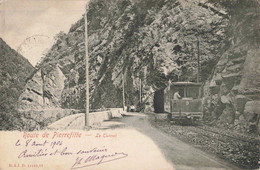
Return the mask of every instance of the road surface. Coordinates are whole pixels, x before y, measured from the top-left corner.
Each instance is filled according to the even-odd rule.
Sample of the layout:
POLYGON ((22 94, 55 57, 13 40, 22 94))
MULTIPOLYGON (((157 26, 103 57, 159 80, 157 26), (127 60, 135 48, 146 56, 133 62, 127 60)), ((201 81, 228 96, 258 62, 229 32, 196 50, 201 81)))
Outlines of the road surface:
POLYGON ((122 118, 116 119, 109 121, 101 123, 99 129, 135 129, 136 133, 140 133, 146 136, 150 139, 157 145, 165 159, 173 166, 173 169, 238 169, 238 168, 216 157, 217 156, 210 155, 187 144, 183 142, 176 138, 164 133, 153 127, 151 125, 148 120, 148 116, 144 114, 140 113, 127 113, 127 115, 122 118))

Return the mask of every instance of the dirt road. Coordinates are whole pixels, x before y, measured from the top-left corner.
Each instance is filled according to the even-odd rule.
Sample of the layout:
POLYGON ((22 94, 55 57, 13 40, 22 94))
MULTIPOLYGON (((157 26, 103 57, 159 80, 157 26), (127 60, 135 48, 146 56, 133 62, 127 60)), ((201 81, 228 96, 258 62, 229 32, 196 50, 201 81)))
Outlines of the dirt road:
POLYGON ((122 118, 111 120, 113 121, 102 122, 100 128, 103 129, 112 129, 110 128, 121 129, 134 129, 138 132, 135 133, 141 133, 146 136, 150 138, 158 147, 164 156, 166 160, 172 164, 174 168, 179 169, 239 169, 233 166, 226 162, 212 155, 210 155, 191 146, 181 141, 174 137, 168 135, 151 126, 148 120, 148 115, 140 113, 127 113, 127 115, 122 118))

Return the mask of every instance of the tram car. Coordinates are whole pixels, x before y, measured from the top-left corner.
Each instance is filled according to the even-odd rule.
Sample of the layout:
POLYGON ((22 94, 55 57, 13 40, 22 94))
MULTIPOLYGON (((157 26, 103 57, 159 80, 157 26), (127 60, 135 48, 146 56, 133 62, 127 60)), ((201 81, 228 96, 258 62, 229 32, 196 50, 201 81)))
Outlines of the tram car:
POLYGON ((201 93, 202 83, 188 82, 171 82, 164 90, 164 108, 165 112, 169 114, 169 118, 174 122, 180 124, 193 124, 194 120, 201 119, 203 115, 202 98, 201 99, 202 94, 201 93), (180 98, 178 99, 174 98, 174 95, 178 90, 180 98))

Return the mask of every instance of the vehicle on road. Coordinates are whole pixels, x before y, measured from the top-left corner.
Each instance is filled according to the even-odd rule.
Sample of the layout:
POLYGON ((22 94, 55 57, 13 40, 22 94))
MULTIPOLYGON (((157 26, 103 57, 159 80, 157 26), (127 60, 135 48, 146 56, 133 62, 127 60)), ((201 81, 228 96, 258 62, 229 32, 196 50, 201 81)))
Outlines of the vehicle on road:
POLYGON ((169 117, 176 123, 183 124, 191 124, 196 120, 202 118, 203 114, 202 100, 201 95, 201 89, 202 83, 188 82, 173 82, 169 84, 169 86, 164 89, 164 108, 165 112, 169 113, 169 117), (179 99, 174 98, 174 94, 179 91, 181 98, 179 99))

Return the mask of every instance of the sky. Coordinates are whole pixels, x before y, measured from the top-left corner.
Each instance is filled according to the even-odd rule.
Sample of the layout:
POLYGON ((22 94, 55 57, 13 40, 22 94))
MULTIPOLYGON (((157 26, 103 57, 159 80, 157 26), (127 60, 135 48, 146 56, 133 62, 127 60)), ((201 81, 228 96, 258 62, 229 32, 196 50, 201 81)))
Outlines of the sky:
POLYGON ((85 6, 89 0, 0 0, 0 37, 12 48, 16 50, 20 53, 32 63, 30 64, 34 65, 44 56, 43 54, 51 47, 54 42, 54 36, 61 31, 67 33, 71 25, 81 18, 84 13, 85 6))

